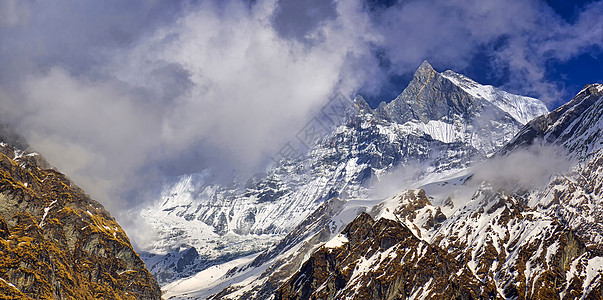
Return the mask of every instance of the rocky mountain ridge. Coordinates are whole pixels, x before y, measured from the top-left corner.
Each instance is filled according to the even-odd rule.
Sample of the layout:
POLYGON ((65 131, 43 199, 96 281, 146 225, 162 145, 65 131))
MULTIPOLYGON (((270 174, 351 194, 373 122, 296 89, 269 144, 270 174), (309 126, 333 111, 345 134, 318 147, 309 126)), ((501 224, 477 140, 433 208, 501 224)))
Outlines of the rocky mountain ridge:
MULTIPOLYGON (((441 227, 429 242, 419 239, 407 225, 388 216, 376 216, 376 222, 367 214, 360 215, 339 235, 318 249, 287 282, 275 292, 275 299, 390 299, 403 298, 416 299, 439 298, 487 299, 572 299, 601 296, 601 278, 597 274, 603 260, 596 252, 589 251, 574 233, 553 219, 541 215, 520 204, 521 200, 491 191, 490 187, 483 186, 471 201, 479 207, 466 207, 448 221, 442 221, 441 227), (372 226, 372 234, 358 235, 349 228, 372 226), (392 231, 397 233, 393 238, 392 231)), ((427 205, 431 205, 425 190, 416 190, 403 193, 399 198, 412 197, 427 205)), ((398 211, 405 210, 404 206, 398 206, 398 211)))
POLYGON ((306 155, 297 158, 281 160, 264 175, 250 179, 245 186, 225 186, 212 181, 211 171, 183 176, 171 186, 167 186, 161 198, 154 205, 143 210, 142 215, 158 235, 156 242, 144 247, 150 254, 143 257, 162 285, 182 277, 190 276, 210 266, 215 262, 223 262, 268 248, 290 232, 325 201, 331 198, 363 198, 370 193, 370 186, 386 177, 388 173, 402 166, 422 165, 423 170, 411 175, 418 178, 435 173, 449 172, 466 167, 475 160, 480 160, 500 149, 524 125, 502 108, 507 98, 524 99, 523 115, 535 117, 547 110, 544 104, 534 99, 501 93, 501 98, 488 98, 472 95, 424 62, 409 85, 397 99, 373 111, 360 96, 354 100, 355 111, 310 149, 306 155), (182 257, 191 246, 200 254, 191 260, 182 257), (186 266, 175 271, 179 261, 186 266))
MULTIPOLYGON (((310 150, 307 157, 297 161, 285 161, 269 174, 265 184, 271 189, 252 189, 256 191, 264 190, 280 196, 272 201, 262 202, 242 198, 236 200, 256 208, 276 206, 283 210, 293 210, 297 216, 310 216, 288 231, 284 238, 251 260, 242 259, 238 267, 220 271, 220 280, 198 283, 202 275, 222 268, 220 264, 203 270, 197 269, 198 274, 169 284, 165 282, 166 296, 203 298, 219 291, 220 287, 226 289, 213 297, 229 299, 266 298, 322 243, 341 230, 360 212, 368 210, 382 200, 358 200, 369 194, 372 185, 387 178, 389 173, 402 166, 420 165, 419 171, 399 181, 416 182, 422 180, 430 180, 463 170, 473 162, 481 160, 497 151, 518 132, 522 124, 501 108, 506 102, 496 98, 486 99, 472 95, 433 69, 428 63, 423 63, 406 90, 395 100, 374 110, 370 109, 362 98, 354 99, 358 111, 310 150), (423 120, 410 114, 407 119, 393 121, 386 113, 404 107, 410 103, 416 104, 415 114, 420 114, 422 109, 432 104, 440 107, 440 113, 433 118, 447 117, 435 120, 427 119, 423 120), (300 210, 298 204, 308 202, 319 211, 329 212, 318 216, 304 212, 309 206, 300 210), (199 284, 198 292, 191 293, 178 291, 194 284, 199 284), (308 183, 308 177, 321 183, 324 188, 308 183), (324 196, 316 197, 316 191, 322 191, 324 196), (290 201, 292 195, 298 195, 295 201, 290 201), (454 104, 446 109, 447 101, 454 104), (489 119, 495 115, 500 119, 489 119)), ((173 218, 191 211, 190 207, 198 207, 202 197, 186 196, 186 202, 176 202, 178 193, 172 193, 171 204, 162 206, 170 212, 162 213, 161 218, 173 218)), ((178 261, 177 255, 169 263, 153 261, 149 263, 156 275, 170 270, 170 264, 176 265, 178 261)), ((532 109, 532 117, 546 111, 545 105, 538 101, 537 109, 532 109)), ((524 112, 537 100, 525 97, 524 112)), ((272 222, 275 217, 263 217, 261 222, 272 222)), ((211 194, 205 194, 208 189, 203 189, 203 194, 208 202, 211 194)), ((195 189, 190 185, 188 195, 195 189)), ((200 264, 191 261, 191 266, 200 264)), ((174 238, 183 236, 175 233, 174 238)), ((234 266, 229 262, 222 265, 234 266)), ((521 115, 519 109, 514 115, 521 115)), ((283 217, 280 222, 289 221, 283 217)))
MULTIPOLYGON (((471 173, 428 184, 419 190, 410 190, 376 205, 370 212, 377 222, 395 221, 395 227, 402 226, 419 239, 451 256, 461 266, 446 274, 439 274, 400 276, 400 274, 422 274, 421 264, 412 264, 414 256, 410 256, 410 267, 403 261, 392 261, 392 257, 403 254, 406 259, 416 246, 407 248, 402 240, 384 245, 379 238, 358 241, 347 229, 318 249, 302 266, 299 271, 277 290, 275 299, 338 299, 344 297, 355 299, 407 298, 412 299, 451 297, 443 288, 461 281, 453 275, 468 274, 472 281, 461 284, 470 291, 456 292, 453 297, 468 299, 597 299, 603 296, 603 255, 601 245, 599 221, 600 177, 601 140, 599 134, 603 116, 599 107, 603 104, 603 85, 588 85, 570 102, 547 115, 539 117, 527 124, 513 140, 494 159, 499 159, 534 146, 556 145, 575 163, 569 171, 551 175, 546 184, 526 190, 518 181, 514 188, 497 186, 485 181, 474 180, 471 173), (323 261, 326 265, 315 266, 317 260, 323 261), (429 277, 440 284, 433 286, 429 277), (325 257, 325 253, 334 253, 332 256, 325 257), (374 252, 364 252, 368 248, 374 252)), ((436 266, 448 266, 450 258, 441 257, 436 266)), ((367 222, 367 216, 360 216, 349 225, 367 222)))
POLYGON ((5 129, 1 135, 0 150, 0 258, 0 299, 161 299, 161 292, 155 280, 131 245, 126 233, 100 204, 92 199, 70 181, 66 176, 51 168, 42 156, 28 149, 23 141, 14 139, 15 135, 7 135, 5 129))

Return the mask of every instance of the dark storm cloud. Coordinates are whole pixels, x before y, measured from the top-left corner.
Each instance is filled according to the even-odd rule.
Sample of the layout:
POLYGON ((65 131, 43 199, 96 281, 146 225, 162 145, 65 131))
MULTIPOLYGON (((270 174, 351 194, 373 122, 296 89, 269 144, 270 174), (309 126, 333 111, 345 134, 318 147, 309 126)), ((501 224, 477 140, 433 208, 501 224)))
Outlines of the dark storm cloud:
POLYGON ((324 24, 327 20, 331 20, 335 18, 337 13, 335 2, 328 0, 282 0, 278 2, 278 6, 275 11, 272 20, 276 31, 282 36, 297 39, 301 41, 307 40, 309 35, 319 26, 324 24))
POLYGON ((2 46, 0 46, 0 79, 4 82, 39 71, 41 69, 59 65, 74 73, 90 75, 95 72, 96 68, 108 59, 106 51, 118 47, 128 47, 147 32, 152 32, 155 27, 172 19, 178 9, 178 5, 170 5, 161 1, 55 1, 1 0, 0 6, 0 35, 2 39, 2 46))

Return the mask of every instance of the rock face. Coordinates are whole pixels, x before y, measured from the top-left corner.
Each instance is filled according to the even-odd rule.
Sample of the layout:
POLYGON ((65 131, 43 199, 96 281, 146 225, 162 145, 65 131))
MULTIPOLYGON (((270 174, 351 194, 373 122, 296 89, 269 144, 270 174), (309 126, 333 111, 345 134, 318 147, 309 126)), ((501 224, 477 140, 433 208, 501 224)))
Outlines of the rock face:
POLYGON ((306 154, 293 158, 280 160, 265 174, 251 178, 242 184, 222 185, 213 180, 211 171, 183 176, 166 188, 160 200, 140 213, 161 238, 144 248, 157 255, 143 255, 153 274, 161 274, 160 285, 201 271, 209 266, 211 261, 216 263, 268 249, 292 231, 323 203, 332 198, 346 199, 366 197, 371 191, 369 187, 397 168, 411 165, 420 166, 412 176, 420 178, 429 174, 451 172, 465 168, 472 162, 481 160, 497 151, 516 134, 527 120, 546 112, 545 104, 535 99, 508 94, 491 87, 479 85, 463 76, 450 71, 438 74, 426 61, 417 71, 409 85, 398 98, 373 110, 360 96, 354 100, 355 112, 319 138, 306 154), (181 272, 174 269, 185 250, 193 247, 201 255, 181 272))
POLYGON ((436 71, 425 61, 416 72, 409 86, 394 100, 387 104, 382 102, 376 113, 386 119, 401 124, 413 120, 417 120, 426 125, 436 127, 436 130, 441 130, 440 126, 452 125, 446 135, 441 137, 431 134, 434 139, 462 141, 488 154, 498 149, 511 139, 521 126, 535 117, 549 112, 541 101, 531 98, 514 95, 504 92, 490 86, 482 86, 466 77, 448 70, 441 74, 436 71))
POLYGON ((527 198, 528 204, 543 213, 555 217, 572 228, 592 247, 600 247, 603 241, 603 184, 603 84, 593 84, 587 86, 569 102, 547 115, 535 119, 526 125, 520 132, 500 153, 504 153, 533 144, 548 144, 557 145, 575 164, 570 172, 555 175, 545 187, 531 191, 527 198))
MULTIPOLYGON (((412 197, 429 206, 433 206, 423 190, 409 191, 402 195, 389 200, 388 209, 398 207, 395 211, 376 210, 378 220, 374 221, 370 214, 362 213, 337 236, 313 253, 300 269, 275 292, 275 299, 579 299, 597 299, 601 296, 603 280, 600 274, 603 259, 597 251, 589 250, 579 238, 567 227, 521 204, 523 200, 494 190, 486 185, 481 185, 465 206, 438 227, 428 227, 424 229, 433 231, 429 238, 420 239, 397 217, 406 209, 406 205, 419 203, 405 198, 412 197)), ((412 218, 418 221, 415 225, 420 225, 420 218, 412 218)))
POLYGON ((93 200, 61 173, 50 168, 43 158, 36 153, 12 146, 4 134, 0 146, 0 298, 5 299, 161 299, 161 292, 151 273, 147 271, 144 263, 133 249, 126 234, 100 203, 93 200))
POLYGON ((322 247, 307 260, 298 272, 276 291, 275 299, 402 299, 417 295, 427 298, 454 299, 475 299, 480 292, 480 284, 467 269, 463 262, 456 261, 454 257, 436 247, 431 246, 413 235, 409 229, 395 221, 383 218, 375 221, 367 213, 363 213, 346 227, 339 237, 344 243, 330 247, 322 247))
POLYGON ((600 100, 603 95, 603 85, 599 84, 592 84, 585 87, 570 101, 548 114, 542 115, 529 122, 500 152, 505 153, 516 148, 531 145, 538 142, 544 142, 552 144, 564 145, 572 156, 585 158, 593 152, 600 150, 601 146, 597 141, 601 139, 600 125, 600 120, 603 115, 603 104, 600 100))

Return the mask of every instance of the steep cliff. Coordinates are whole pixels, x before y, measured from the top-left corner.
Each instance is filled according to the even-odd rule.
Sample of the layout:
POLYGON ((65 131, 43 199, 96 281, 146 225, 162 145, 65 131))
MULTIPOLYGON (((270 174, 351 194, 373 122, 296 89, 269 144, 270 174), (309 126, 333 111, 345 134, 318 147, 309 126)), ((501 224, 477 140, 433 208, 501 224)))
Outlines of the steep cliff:
POLYGON ((161 299, 161 292, 155 280, 131 245, 127 235, 100 203, 93 200, 61 173, 51 168, 39 154, 28 150, 24 143, 15 143, 11 137, 4 133, 0 147, 0 298, 5 299, 161 299))

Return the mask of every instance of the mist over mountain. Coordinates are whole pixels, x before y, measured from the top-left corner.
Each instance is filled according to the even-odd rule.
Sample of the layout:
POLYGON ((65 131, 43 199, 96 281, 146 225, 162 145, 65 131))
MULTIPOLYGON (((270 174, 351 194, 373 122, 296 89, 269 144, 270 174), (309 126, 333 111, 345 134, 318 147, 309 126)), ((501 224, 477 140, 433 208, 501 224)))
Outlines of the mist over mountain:
MULTIPOLYGON (((195 298, 204 299, 315 299, 385 299, 389 297, 424 298, 456 297, 497 299, 534 298, 570 299, 598 297, 603 291, 600 215, 600 162, 603 86, 595 84, 587 86, 567 104, 549 113, 535 116, 488 156, 472 156, 470 164, 454 164, 455 156, 443 157, 422 164, 422 171, 411 177, 399 177, 398 191, 385 198, 371 198, 361 192, 329 197, 274 245, 256 255, 247 255, 218 261, 218 265, 203 268, 198 274, 164 285, 169 299, 195 298)), ((458 88, 459 81, 446 79, 454 88, 441 89, 443 76, 424 63, 407 89, 391 105, 421 106, 429 102, 427 95, 438 95, 439 103, 448 103, 450 111, 458 111, 458 103, 446 99, 459 99, 458 88)), ((351 135, 362 136, 371 129, 370 122, 383 126, 389 122, 387 113, 378 122, 375 115, 386 108, 371 111, 361 104, 358 117, 367 122, 351 135)), ((198 260, 185 260, 187 251, 167 255, 176 263, 188 264, 193 269, 198 260)), ((449 151, 463 153, 462 158, 468 159, 461 143, 449 145, 449 151)), ((155 264, 157 274, 166 274, 170 264, 155 264)), ((440 130, 420 133, 430 137, 442 137, 440 130)), ((425 125, 416 114, 409 109, 410 119, 425 125)), ((538 100, 524 98, 515 103, 533 104, 538 100)), ((486 99, 470 96, 467 104, 486 99)), ((480 90, 489 90, 481 85, 472 84, 480 90)), ((420 157, 409 156, 409 160, 421 161, 420 157)), ((255 200, 242 198, 237 204, 255 200)), ((178 210, 196 206, 180 205, 178 210)), ((363 144, 354 138, 351 144, 363 144)), ((428 120, 428 113, 420 116, 428 120)), ((499 124, 500 119, 489 119, 499 124)), ((335 129, 334 135, 343 130, 335 129)), ((377 157, 388 157, 382 153, 377 157)))
MULTIPOLYGON (((295 250, 309 255, 315 246, 343 228, 361 210, 379 203, 381 198, 374 198, 375 194, 396 193, 417 183, 455 174, 493 155, 508 143, 527 121, 548 112, 544 103, 536 99, 509 94, 490 86, 484 86, 450 70, 439 74, 426 60, 416 71, 410 84, 396 99, 373 110, 360 96, 353 100, 354 109, 347 113, 342 124, 321 136, 305 155, 291 157, 282 157, 261 177, 226 186, 212 180, 211 170, 182 177, 179 182, 166 186, 162 198, 141 212, 141 216, 157 236, 142 247, 150 253, 142 255, 161 284, 169 284, 175 280, 210 270, 216 264, 228 263, 266 249, 249 264, 257 268, 286 261, 282 256, 319 232, 320 236, 302 250, 295 250), (361 207, 346 208, 340 201, 367 199, 361 207), (342 220, 334 221, 329 218, 348 210, 342 220), (402 177, 399 170, 413 168, 402 177), (319 212, 330 212, 325 216, 319 212), (332 229, 323 233, 324 228, 332 229)), ((298 253, 293 261, 298 263, 303 255, 298 253)))
POLYGON ((567 299, 600 297, 600 103, 603 61, 603 1, 400 1, 203 0, 199 1, 30 1, 0 0, 0 149, 3 168, 0 190, 0 292, 8 298, 159 298, 162 288, 164 298, 263 299, 430 297, 567 299), (424 270, 413 268, 416 264, 430 266, 424 270))
POLYGON ((173 177, 212 168, 230 181, 235 173, 253 174, 262 171, 273 155, 292 137, 335 95, 342 93, 351 97, 361 93, 373 108, 390 101, 407 85, 418 66, 426 59, 440 70, 451 69, 510 92, 540 98, 553 108, 572 96, 585 84, 600 80, 595 57, 600 57, 601 25, 597 20, 602 8, 601 2, 579 3, 567 14, 553 3, 517 1, 498 3, 433 1, 408 3, 369 1, 309 1, 299 4, 294 1, 203 1, 197 2, 109 1, 75 4, 68 1, 46 3, 2 0, 0 31, 0 80, 1 116, 52 162, 108 207, 122 222, 130 219, 121 213, 153 199, 161 192, 156 188, 173 177), (581 65, 579 70, 565 67, 572 64, 581 65))

